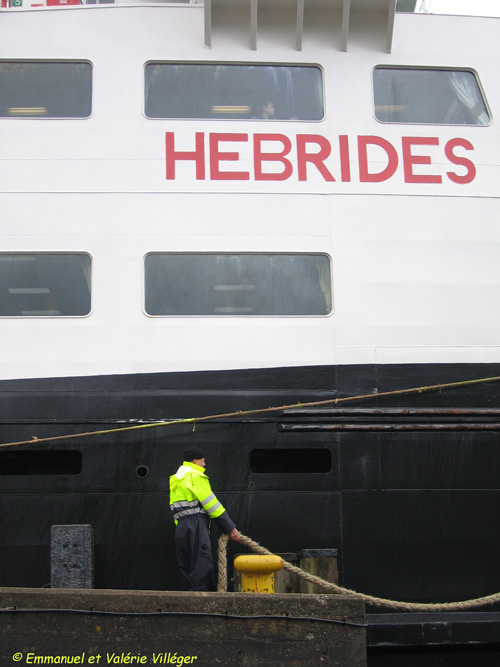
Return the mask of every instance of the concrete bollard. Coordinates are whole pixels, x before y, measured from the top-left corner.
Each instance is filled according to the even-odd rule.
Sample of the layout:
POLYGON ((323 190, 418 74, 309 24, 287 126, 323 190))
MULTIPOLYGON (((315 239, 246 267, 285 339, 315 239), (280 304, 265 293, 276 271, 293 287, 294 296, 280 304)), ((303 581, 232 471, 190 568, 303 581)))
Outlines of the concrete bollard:
POLYGON ((52 525, 51 530, 51 588, 58 588, 89 589, 93 588, 93 535, 92 526, 87 524, 78 525, 52 525))
POLYGON ((234 564, 235 569, 241 573, 241 588, 242 592, 259 593, 275 593, 274 576, 274 572, 283 568, 283 559, 275 555, 243 555, 235 557, 234 564))

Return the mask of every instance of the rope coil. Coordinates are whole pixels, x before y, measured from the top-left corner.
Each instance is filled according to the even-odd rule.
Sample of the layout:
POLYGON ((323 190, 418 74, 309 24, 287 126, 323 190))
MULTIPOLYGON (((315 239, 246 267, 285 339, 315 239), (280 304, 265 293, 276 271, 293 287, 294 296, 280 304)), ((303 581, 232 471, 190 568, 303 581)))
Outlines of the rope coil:
MULTIPOLYGON (((341 587, 331 582, 326 581, 299 568, 284 560, 282 568, 314 584, 339 595, 348 595, 363 599, 367 604, 378 607, 386 608, 397 611, 426 612, 462 611, 466 609, 471 609, 500 602, 500 592, 490 595, 468 600, 449 603, 415 603, 390 600, 360 593, 356 591, 341 587)), ((227 592, 227 548, 228 536, 224 534, 219 538, 218 547, 218 592, 227 592)), ((275 555, 250 538, 240 533, 240 538, 239 542, 261 555, 275 555)))

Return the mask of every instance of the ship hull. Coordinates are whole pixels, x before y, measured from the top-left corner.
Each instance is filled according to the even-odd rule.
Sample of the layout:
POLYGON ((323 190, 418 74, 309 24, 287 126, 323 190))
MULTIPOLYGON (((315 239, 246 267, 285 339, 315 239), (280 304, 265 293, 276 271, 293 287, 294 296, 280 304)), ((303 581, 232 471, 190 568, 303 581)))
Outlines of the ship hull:
POLYGON ((426 601, 478 597, 500 587, 497 570, 500 546, 495 527, 500 519, 500 464, 495 426, 498 385, 490 382, 412 393, 403 390, 495 376, 500 365, 410 365, 291 368, 217 372, 9 381, 2 383, 2 443, 107 430, 113 432, 3 449, 2 530, 4 541, 2 585, 41 586, 50 582, 50 525, 91 523, 95 534, 95 578, 97 587, 169 589, 181 588, 172 548, 173 526, 168 507, 168 479, 182 458, 183 448, 195 443, 204 447, 211 483, 242 531, 275 551, 288 552, 308 548, 338 548, 342 584, 378 596, 426 601), (260 414, 234 416, 196 424, 147 426, 160 420, 183 419, 273 407, 290 407, 260 414), (302 407, 304 403, 358 396, 365 398, 315 409, 302 407), (283 459, 271 459, 276 449, 288 452, 283 459), (82 455, 72 463, 71 452, 82 455), (402 392, 380 397, 384 391, 402 392))

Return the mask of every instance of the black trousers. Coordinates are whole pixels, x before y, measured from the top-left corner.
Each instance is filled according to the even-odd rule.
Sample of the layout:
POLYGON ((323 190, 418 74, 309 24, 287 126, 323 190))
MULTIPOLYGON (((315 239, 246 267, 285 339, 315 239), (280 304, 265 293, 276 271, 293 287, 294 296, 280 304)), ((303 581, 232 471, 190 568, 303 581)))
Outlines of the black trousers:
POLYGON ((192 591, 215 591, 215 584, 213 574, 213 561, 209 533, 209 519, 207 514, 199 514, 183 517, 179 521, 175 533, 175 543, 178 566, 182 574, 192 591))

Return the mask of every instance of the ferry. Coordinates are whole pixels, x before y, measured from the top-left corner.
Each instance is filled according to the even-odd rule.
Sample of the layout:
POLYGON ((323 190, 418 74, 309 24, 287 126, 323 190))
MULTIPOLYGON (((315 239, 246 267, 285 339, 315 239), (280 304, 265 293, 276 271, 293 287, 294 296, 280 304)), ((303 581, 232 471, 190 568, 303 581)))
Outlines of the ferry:
MULTIPOLYGON (((94 579, 96 588, 178 590, 183 587, 175 560, 167 483, 191 443, 203 448, 212 485, 239 529, 275 553, 297 553, 304 549, 338 549, 339 584, 362 593, 409 602, 449 602, 473 599, 500 591, 500 205, 500 85, 500 19, 399 12, 395 0, 202 0, 136 2, 95 0, 2 0, 0 27, 0 586, 50 587, 51 526, 90 524, 94 541, 94 579), (197 423, 195 417, 226 415, 197 423)), ((498 664, 500 611, 492 605, 459 613, 387 613, 368 607, 368 651, 371 665, 498 664)))

